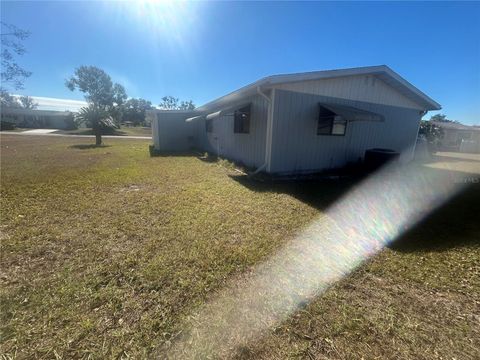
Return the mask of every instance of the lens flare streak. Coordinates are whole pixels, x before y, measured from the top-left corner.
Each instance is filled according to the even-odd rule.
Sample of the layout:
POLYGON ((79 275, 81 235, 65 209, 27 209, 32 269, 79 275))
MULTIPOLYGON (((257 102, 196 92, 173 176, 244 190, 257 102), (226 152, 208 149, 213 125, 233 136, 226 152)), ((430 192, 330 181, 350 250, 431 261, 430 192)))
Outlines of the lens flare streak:
POLYGON ((284 248, 267 261, 256 268, 251 274, 241 281, 236 281, 190 319, 190 328, 182 334, 169 350, 170 356, 183 358, 210 355, 224 357, 259 335, 265 330, 275 325, 319 295, 393 240, 397 238, 462 189, 463 185, 446 172, 441 175, 418 166, 398 167, 389 166, 371 176, 328 209, 325 214, 303 231, 284 248))

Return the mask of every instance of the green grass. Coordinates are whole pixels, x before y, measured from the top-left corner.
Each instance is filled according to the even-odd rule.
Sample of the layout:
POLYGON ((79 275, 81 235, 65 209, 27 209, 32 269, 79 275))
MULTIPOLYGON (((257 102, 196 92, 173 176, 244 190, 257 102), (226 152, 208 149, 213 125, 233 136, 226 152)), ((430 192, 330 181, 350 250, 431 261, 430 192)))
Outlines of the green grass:
MULTIPOLYGON (((126 136, 144 136, 151 137, 152 131, 150 127, 122 127, 119 129, 115 129, 113 133, 107 135, 126 136)), ((55 133, 61 134, 70 135, 95 135, 91 129, 80 128, 75 130, 60 130, 55 133)))
MULTIPOLYGON (((141 358, 162 355, 191 314, 233 279, 243 274, 282 246, 352 185, 350 181, 304 184, 268 184, 245 180, 230 168, 188 156, 148 157, 148 141, 105 139, 106 146, 98 148, 82 147, 86 139, 1 135, 1 142, 1 300, 1 328, 0 355, 19 358, 141 358)), ((396 246, 385 250, 303 309, 236 354, 248 358, 420 358, 478 358, 480 345, 480 255, 478 209, 480 191, 477 183, 470 190, 404 237, 396 246)))

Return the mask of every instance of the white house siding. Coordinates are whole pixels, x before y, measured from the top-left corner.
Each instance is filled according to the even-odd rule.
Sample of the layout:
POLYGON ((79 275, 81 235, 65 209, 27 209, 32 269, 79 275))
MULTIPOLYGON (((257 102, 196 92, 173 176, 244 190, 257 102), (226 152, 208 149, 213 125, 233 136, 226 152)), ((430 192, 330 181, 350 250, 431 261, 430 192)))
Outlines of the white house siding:
POLYGON ((327 79, 317 80, 305 81, 276 85, 275 88, 285 90, 333 97, 386 105, 423 110, 422 106, 419 105, 397 91, 379 78, 373 75, 360 75, 356 76, 351 76, 327 79))
MULTIPOLYGON (((265 146, 266 126, 268 107, 268 103, 259 94, 241 101, 239 105, 251 102, 250 132, 247 134, 234 133, 234 122, 233 111, 213 119, 213 132, 207 133, 205 127, 205 119, 198 120, 194 120, 197 125, 197 144, 200 149, 239 162, 251 167, 259 167, 265 162, 265 146)), ((210 114, 220 110, 220 109, 211 109, 210 114)))
POLYGON ((173 111, 160 111, 156 112, 156 118, 152 121, 152 134, 155 149, 168 152, 178 152, 187 151, 196 146, 195 139, 195 133, 196 127, 194 122, 185 122, 186 119, 190 117, 195 116, 195 112, 173 111))
POLYGON ((273 132, 271 173, 311 172, 344 166, 348 162, 353 162, 364 156, 365 150, 372 148, 388 148, 401 152, 401 161, 408 161, 412 158, 420 120, 421 116, 419 110, 344 99, 282 90, 276 90, 273 124, 273 132), (385 115, 385 122, 348 122, 345 136, 339 136, 317 135, 318 112, 320 102, 345 105, 385 115))

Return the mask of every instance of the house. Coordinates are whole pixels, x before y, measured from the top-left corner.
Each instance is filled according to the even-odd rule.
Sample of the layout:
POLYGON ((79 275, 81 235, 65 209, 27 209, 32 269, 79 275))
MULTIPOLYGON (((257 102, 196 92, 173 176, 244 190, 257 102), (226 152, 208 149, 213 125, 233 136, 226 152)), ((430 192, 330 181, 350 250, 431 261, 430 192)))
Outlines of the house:
POLYGON ((210 102, 192 111, 173 111, 155 110, 150 112, 154 148, 158 151, 185 151, 192 148, 213 153, 267 173, 278 174, 309 173, 345 166, 348 162, 356 162, 363 159, 366 150, 373 148, 388 148, 400 153, 400 161, 406 162, 412 159, 421 118, 428 110, 439 110, 441 106, 385 65, 366 67, 269 76, 210 102))
POLYGON ((2 107, 1 112, 1 120, 5 122, 12 123, 17 127, 30 128, 43 128, 66 129, 71 129, 73 125, 73 112, 63 111, 41 110, 34 109, 14 108, 2 107))
POLYGON ((439 149, 445 150, 467 152, 475 152, 480 153, 480 127, 476 126, 469 126, 456 122, 432 121, 433 124, 439 127, 443 130, 443 136, 439 143, 439 149))

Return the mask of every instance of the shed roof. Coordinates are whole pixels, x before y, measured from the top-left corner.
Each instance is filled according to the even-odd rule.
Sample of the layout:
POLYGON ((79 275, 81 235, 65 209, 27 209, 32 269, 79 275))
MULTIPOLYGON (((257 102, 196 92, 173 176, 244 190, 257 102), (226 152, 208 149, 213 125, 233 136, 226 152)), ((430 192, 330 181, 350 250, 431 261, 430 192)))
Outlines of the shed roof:
POLYGON ((386 65, 380 65, 378 66, 373 66, 321 71, 299 73, 275 75, 266 77, 219 98, 207 103, 196 109, 198 111, 207 111, 224 106, 229 103, 239 101, 245 97, 250 96, 256 93, 258 86, 264 90, 268 89, 276 85, 294 82, 308 81, 341 77, 361 75, 375 75, 389 85, 408 98, 422 106, 427 110, 441 110, 441 105, 433 100, 395 72, 386 65))

